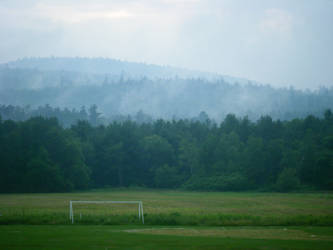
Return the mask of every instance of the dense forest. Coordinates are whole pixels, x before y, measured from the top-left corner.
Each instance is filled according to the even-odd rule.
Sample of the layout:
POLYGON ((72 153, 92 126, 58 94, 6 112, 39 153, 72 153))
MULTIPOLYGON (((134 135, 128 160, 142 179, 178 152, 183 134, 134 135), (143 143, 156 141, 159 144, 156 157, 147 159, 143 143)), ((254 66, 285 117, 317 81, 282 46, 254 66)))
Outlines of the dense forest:
MULTIPOLYGON (((161 119, 169 120, 178 119, 191 119, 199 115, 202 110, 212 119, 219 123, 223 121, 227 114, 232 113, 240 117, 246 116, 253 122, 265 115, 269 115, 275 120, 291 120, 297 118, 304 118, 310 114, 321 118, 326 109, 333 109, 333 89, 323 87, 316 90, 298 90, 291 88, 276 88, 246 80, 213 74, 139 63, 133 63, 101 58, 90 59, 86 58, 28 58, 0 65, 0 105, 26 107, 25 113, 31 113, 29 109, 36 110, 47 105, 71 111, 74 109, 80 111, 83 106, 90 107, 96 104, 105 119, 104 124, 128 116, 136 116, 139 112, 148 115, 154 120, 161 119)), ((67 126, 70 121, 58 119, 67 126)))
POLYGON ((278 89, 242 79, 170 67, 127 62, 101 58, 28 58, 0 65, 0 192, 55 192, 70 191, 88 188, 137 186, 155 188, 180 188, 194 190, 267 190, 280 191, 326 189, 333 189, 333 90, 325 87, 315 90, 278 89))
POLYGON ((219 125, 208 118, 204 121, 183 119, 173 120, 159 120, 139 123, 129 120, 96 126, 89 122, 94 122, 90 113, 87 120, 81 120, 67 128, 60 125, 57 118, 33 117, 23 121, 0 119, 0 192, 57 192, 70 191, 88 188, 135 186, 157 188, 182 188, 192 190, 262 190, 287 191, 303 189, 312 189, 333 190, 333 113, 327 109, 321 118, 310 115, 306 117, 287 121, 274 120, 269 116, 263 116, 255 122, 245 117, 239 118, 230 113, 219 125))

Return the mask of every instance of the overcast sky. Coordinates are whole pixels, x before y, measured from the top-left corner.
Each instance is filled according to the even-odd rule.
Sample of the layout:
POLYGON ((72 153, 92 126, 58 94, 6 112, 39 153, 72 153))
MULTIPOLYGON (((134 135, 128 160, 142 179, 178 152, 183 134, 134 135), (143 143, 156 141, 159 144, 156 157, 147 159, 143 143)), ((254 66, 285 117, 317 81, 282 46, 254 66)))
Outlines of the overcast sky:
POLYGON ((333 0, 94 0, 0 0, 0 62, 31 56, 55 56, 108 57, 132 61, 169 65, 214 72, 258 81, 276 86, 293 86, 297 88, 316 88, 320 86, 333 86, 333 0))

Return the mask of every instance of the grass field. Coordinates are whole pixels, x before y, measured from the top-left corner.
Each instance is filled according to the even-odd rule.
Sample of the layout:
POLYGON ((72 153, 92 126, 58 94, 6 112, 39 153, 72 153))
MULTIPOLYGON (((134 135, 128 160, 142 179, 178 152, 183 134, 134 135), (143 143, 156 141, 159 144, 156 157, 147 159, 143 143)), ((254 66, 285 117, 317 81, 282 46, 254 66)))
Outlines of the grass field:
POLYGON ((0 194, 0 249, 159 249, 333 249, 333 193, 293 193, 289 194, 273 193, 192 192, 149 190, 123 190, 112 189, 85 192, 52 194, 0 194), (74 205, 75 225, 71 224, 69 218, 69 200, 143 200, 145 219, 145 225, 141 224, 138 218, 137 205, 111 204, 96 205, 96 204, 74 205))
MULTIPOLYGON (((148 190, 114 190, 100 190, 85 192, 53 194, 0 194, 0 224, 32 224, 36 225, 49 224, 69 225, 69 200, 141 200, 143 203, 146 225, 174 225, 229 226, 333 226, 333 193, 292 193, 288 194, 272 193, 194 192, 148 190)), ((84 205, 74 204, 75 224, 118 225, 140 225, 137 213, 137 206, 113 204, 105 205, 84 205)))
POLYGON ((318 249, 322 250, 333 249, 333 230, 329 227, 290 227, 286 228, 276 227, 220 227, 216 228, 212 227, 181 227, 162 227, 154 226, 150 227, 146 226, 137 227, 133 226, 105 226, 69 225, 65 226, 53 225, 38 225, 33 226, 29 225, 11 225, 9 226, 0 226, 0 249, 109 249, 318 249))

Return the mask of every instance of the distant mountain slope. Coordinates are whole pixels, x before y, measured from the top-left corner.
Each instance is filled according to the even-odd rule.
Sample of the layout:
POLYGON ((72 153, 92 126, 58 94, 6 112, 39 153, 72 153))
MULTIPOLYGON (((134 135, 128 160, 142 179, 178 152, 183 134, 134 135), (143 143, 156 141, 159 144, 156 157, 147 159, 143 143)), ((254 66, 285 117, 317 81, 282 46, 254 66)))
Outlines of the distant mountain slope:
POLYGON ((43 71, 64 71, 79 72, 89 74, 125 75, 134 78, 142 77, 157 78, 171 78, 175 77, 188 78, 194 77, 195 78, 203 78, 210 79, 220 77, 218 74, 203 72, 185 69, 167 66, 162 66, 150 64, 142 63, 130 62, 106 58, 55 58, 27 58, 21 59, 7 63, 7 66, 11 68, 37 69, 43 71))
POLYGON ((0 104, 6 104, 35 107, 48 104, 55 107, 79 108, 84 105, 88 106, 96 104, 106 116, 134 114, 141 111, 156 118, 191 118, 197 116, 201 111, 205 111, 210 117, 218 121, 224 118, 226 114, 233 113, 239 116, 247 115, 252 119, 257 119, 262 115, 270 115, 276 119, 291 119, 305 116, 309 114, 322 115, 325 109, 333 109, 333 89, 322 88, 316 91, 302 91, 291 89, 277 89, 244 81, 242 85, 217 75, 168 67, 135 63, 123 62, 115 60, 98 58, 94 59, 80 58, 31 58, 8 63, 0 67, 0 104))

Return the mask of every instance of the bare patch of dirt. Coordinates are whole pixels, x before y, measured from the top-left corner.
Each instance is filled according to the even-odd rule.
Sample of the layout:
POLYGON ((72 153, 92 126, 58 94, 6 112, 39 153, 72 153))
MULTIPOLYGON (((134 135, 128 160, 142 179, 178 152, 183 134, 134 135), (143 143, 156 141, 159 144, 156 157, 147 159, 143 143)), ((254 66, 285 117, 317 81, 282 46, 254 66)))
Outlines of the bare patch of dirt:
POLYGON ((155 234, 158 235, 168 235, 191 236, 208 236, 219 237, 242 238, 265 239, 273 239, 296 240, 328 240, 333 241, 333 237, 314 235, 300 230, 281 228, 277 229, 271 228, 264 229, 242 228, 233 229, 227 228, 210 229, 180 228, 147 228, 145 229, 136 229, 124 230, 124 232, 133 233, 155 234))

